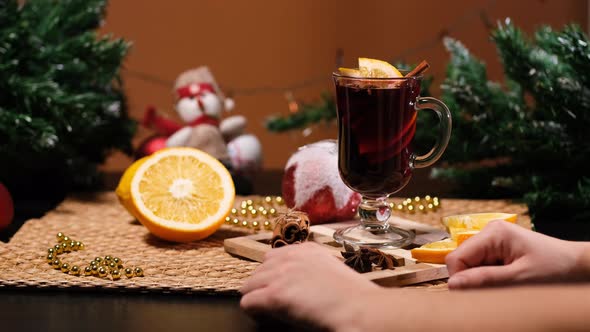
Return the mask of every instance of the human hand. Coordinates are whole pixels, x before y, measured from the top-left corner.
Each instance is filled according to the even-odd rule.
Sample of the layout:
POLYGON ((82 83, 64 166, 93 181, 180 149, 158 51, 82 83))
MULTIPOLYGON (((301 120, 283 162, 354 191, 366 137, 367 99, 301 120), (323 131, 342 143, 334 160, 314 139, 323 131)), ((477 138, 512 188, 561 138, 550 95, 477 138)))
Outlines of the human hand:
POLYGON ((525 229, 517 225, 502 221, 492 221, 482 231, 465 242, 453 252, 447 256, 446 261, 450 277, 449 282, 449 289, 470 288, 525 283, 572 281, 588 278, 588 269, 586 257, 588 245, 583 243, 564 241, 525 229))
POLYGON ((304 321, 320 327, 339 331, 341 326, 351 327, 357 315, 349 314, 350 306, 358 305, 357 299, 362 295, 368 295, 380 288, 344 264, 326 250, 315 243, 308 242, 297 245, 291 245, 272 250, 266 254, 264 261, 255 271, 251 278, 246 281, 240 291, 243 295, 240 306, 249 313, 260 313, 277 314, 286 313, 289 317, 299 321, 304 321))

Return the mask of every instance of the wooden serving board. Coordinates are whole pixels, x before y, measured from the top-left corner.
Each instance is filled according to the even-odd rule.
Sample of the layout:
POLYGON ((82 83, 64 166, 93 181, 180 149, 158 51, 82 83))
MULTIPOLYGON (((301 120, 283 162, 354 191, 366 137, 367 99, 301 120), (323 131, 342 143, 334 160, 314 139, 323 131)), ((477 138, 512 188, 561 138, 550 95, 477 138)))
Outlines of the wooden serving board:
MULTIPOLYGON (((362 275, 382 286, 389 287, 396 287, 447 278, 448 274, 446 265, 425 263, 418 262, 412 258, 410 250, 404 249, 383 249, 383 251, 395 257, 401 265, 393 270, 375 270, 362 275)), ((259 262, 263 261, 265 253, 272 249, 269 243, 272 235, 270 231, 248 236, 225 239, 224 244, 225 251, 233 255, 253 260, 259 262)), ((341 245, 334 241, 332 236, 336 229, 350 225, 350 223, 330 224, 312 226, 309 240, 320 244, 330 250, 333 255, 343 260, 340 252, 344 250, 341 245)), ((404 219, 392 217, 393 224, 414 230, 417 235, 414 242, 415 246, 430 242, 439 240, 445 237, 446 233, 436 228, 404 219)))

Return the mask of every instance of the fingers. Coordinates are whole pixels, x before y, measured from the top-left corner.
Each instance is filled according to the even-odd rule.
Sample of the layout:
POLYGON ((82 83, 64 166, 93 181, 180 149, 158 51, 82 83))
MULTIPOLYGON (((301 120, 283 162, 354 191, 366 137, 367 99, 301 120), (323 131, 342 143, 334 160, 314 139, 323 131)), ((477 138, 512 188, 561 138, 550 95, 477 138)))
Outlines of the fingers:
POLYGON ((245 294, 249 293, 257 289, 260 289, 266 287, 272 281, 275 274, 271 269, 266 271, 256 271, 250 278, 245 281, 243 285, 240 289, 240 293, 245 294))
POLYGON ((459 272, 451 276, 448 282, 448 287, 451 289, 462 289, 504 285, 512 283, 518 280, 518 277, 522 271, 520 264, 509 264, 511 265, 495 266, 483 266, 470 269, 459 272))
POLYGON ((276 302, 275 297, 272 291, 268 286, 264 288, 257 289, 242 296, 240 302, 240 306, 245 310, 249 312, 265 311, 276 306, 276 302))
POLYGON ((274 259, 278 257, 284 257, 293 253, 299 253, 305 255, 307 255, 309 251, 327 251, 327 249, 323 248, 319 245, 313 242, 305 242, 305 243, 293 245, 288 245, 283 247, 277 248, 271 250, 266 253, 264 258, 264 262, 274 259))
POLYGON ((449 273, 451 276, 461 271, 474 267, 485 265, 494 265, 507 261, 510 254, 510 250, 511 242, 514 241, 512 227, 519 227, 503 221, 494 221, 487 225, 480 233, 475 235, 465 242, 446 257, 446 262, 449 273))

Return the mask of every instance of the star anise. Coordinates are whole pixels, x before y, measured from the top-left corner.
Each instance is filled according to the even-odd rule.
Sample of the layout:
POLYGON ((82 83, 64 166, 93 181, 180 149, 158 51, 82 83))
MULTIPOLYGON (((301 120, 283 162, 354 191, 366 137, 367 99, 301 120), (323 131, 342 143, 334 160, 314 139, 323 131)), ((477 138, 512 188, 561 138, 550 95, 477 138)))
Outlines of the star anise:
POLYGON ((394 269, 394 267, 399 265, 396 259, 392 256, 374 248, 366 247, 361 247, 356 251, 352 246, 345 244, 345 251, 341 253, 345 260, 345 264, 360 273, 372 272, 374 264, 382 269, 394 269))

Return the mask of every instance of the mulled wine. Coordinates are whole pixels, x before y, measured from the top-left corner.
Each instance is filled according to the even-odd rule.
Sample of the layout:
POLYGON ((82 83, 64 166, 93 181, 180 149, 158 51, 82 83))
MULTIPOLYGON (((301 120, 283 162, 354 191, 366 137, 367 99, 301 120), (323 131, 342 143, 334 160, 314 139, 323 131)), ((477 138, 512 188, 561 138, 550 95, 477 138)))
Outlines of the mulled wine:
POLYGON ((336 92, 339 134, 339 170, 342 179, 350 188, 368 198, 384 197, 402 189, 410 181, 414 156, 412 143, 416 128, 417 112, 415 106, 420 89, 420 78, 402 80, 387 84, 376 81, 358 79, 353 81, 342 79, 336 81, 336 92))
POLYGON ((341 68, 333 76, 336 89, 336 99, 339 131, 338 138, 338 165, 340 176, 344 183, 354 191, 362 194, 362 200, 358 207, 360 224, 338 229, 334 234, 334 238, 338 243, 377 247, 401 247, 410 244, 416 234, 389 224, 388 220, 391 214, 390 204, 385 200, 387 196, 401 190, 410 180, 414 168, 428 167, 438 160, 444 151, 449 141, 451 129, 451 115, 445 104, 435 98, 419 96, 421 75, 429 66, 426 61, 421 62, 417 67, 405 75, 389 63, 377 59, 359 58, 359 68, 341 68), (440 118, 438 140, 429 153, 419 156, 414 154, 412 143, 416 130, 417 110, 430 109, 440 118))

